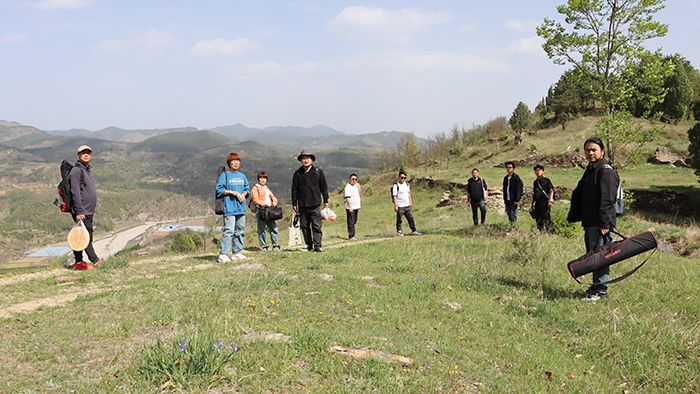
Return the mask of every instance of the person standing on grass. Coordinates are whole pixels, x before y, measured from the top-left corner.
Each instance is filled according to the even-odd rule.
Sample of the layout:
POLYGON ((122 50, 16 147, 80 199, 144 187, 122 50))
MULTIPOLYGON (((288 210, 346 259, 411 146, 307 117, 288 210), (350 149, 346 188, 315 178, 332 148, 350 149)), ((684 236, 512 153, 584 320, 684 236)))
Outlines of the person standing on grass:
POLYGON ((292 199, 293 210, 300 215, 300 226, 308 251, 323 252, 322 243, 322 229, 321 202, 327 209, 329 198, 327 184, 325 176, 323 172, 320 168, 314 166, 315 158, 314 154, 304 149, 297 157, 297 160, 301 162, 301 167, 293 174, 291 195, 292 199))
POLYGON ((533 183, 533 196, 531 209, 534 210, 537 227, 540 232, 552 232, 553 228, 550 212, 552 204, 554 200, 554 188, 552 183, 548 178, 544 177, 544 165, 540 164, 536 164, 534 167, 536 178, 533 183))
POLYGON ((266 240, 266 229, 269 229, 272 246, 272 251, 276 251, 281 250, 278 240, 278 227, 275 220, 267 220, 262 216, 264 212, 263 207, 277 206, 278 202, 277 198, 272 192, 267 185, 268 181, 268 177, 267 172, 263 171, 257 174, 257 183, 253 186, 251 194, 253 203, 257 207, 256 214, 258 237, 262 251, 268 251, 269 249, 266 240))
POLYGON ((404 236, 402 229, 402 215, 405 217, 412 231, 411 235, 421 235, 421 233, 417 231, 412 211, 412 198, 410 186, 406 180, 408 175, 402 169, 399 173, 399 181, 392 186, 392 192, 394 207, 396 214, 396 228, 398 236, 404 236))
POLYGON ((216 197, 224 196, 224 223, 219 255, 218 260, 219 263, 227 263, 233 260, 242 260, 247 257, 242 253, 244 245, 245 227, 246 200, 250 192, 250 187, 246 176, 239 171, 241 163, 241 158, 239 154, 235 152, 230 152, 227 158, 228 170, 221 173, 216 184, 216 197), (232 258, 228 257, 229 253, 232 253, 232 258))
MULTIPOLYGON (((588 164, 582 177, 572 193, 571 204, 567 220, 573 222, 581 221, 584 232, 584 241, 587 252, 612 242, 612 233, 616 225, 616 213, 614 205, 620 180, 618 175, 605 156, 605 147, 603 141, 597 137, 592 137, 584 142, 584 154, 588 164)), ((609 266, 592 272, 593 281, 582 300, 593 302, 597 301, 607 296, 607 283, 609 279, 609 266)))
POLYGON ((346 213, 348 237, 349 240, 353 241, 357 240, 355 233, 355 226, 358 220, 359 210, 361 206, 361 200, 360 196, 361 188, 359 183, 357 174, 354 173, 350 175, 349 180, 344 189, 344 200, 346 213))
POLYGON ((517 211, 519 207, 521 198, 523 194, 523 183, 519 176, 515 172, 515 162, 509 161, 505 163, 507 174, 503 179, 503 194, 505 205, 505 210, 511 224, 514 224, 517 220, 517 211))
POLYGON ((479 210, 481 214, 481 224, 485 224, 486 212, 486 206, 488 198, 487 184, 484 179, 479 176, 479 170, 475 167, 471 173, 473 177, 467 180, 467 207, 471 207, 472 211, 472 215, 474 226, 478 225, 478 221, 477 210, 479 210))
POLYGON ((103 264, 103 260, 98 257, 93 246, 93 217, 95 213, 97 201, 96 185, 91 172, 92 147, 85 145, 81 145, 77 151, 77 160, 69 175, 71 199, 71 214, 74 222, 82 221, 89 234, 89 243, 85 250, 90 263, 83 261, 83 251, 74 251, 75 264, 74 267, 81 270, 90 269, 94 267, 99 267, 103 264))

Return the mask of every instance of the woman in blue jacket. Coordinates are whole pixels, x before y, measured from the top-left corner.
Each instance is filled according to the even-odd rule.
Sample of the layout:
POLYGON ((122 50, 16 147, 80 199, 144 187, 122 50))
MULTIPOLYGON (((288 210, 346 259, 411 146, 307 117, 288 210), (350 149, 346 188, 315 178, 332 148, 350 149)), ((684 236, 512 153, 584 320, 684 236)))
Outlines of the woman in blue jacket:
POLYGON ((246 176, 242 173, 238 171, 240 167, 241 161, 240 155, 234 151, 228 154, 227 162, 229 169, 220 174, 216 186, 216 197, 224 196, 224 225, 223 232, 218 259, 218 263, 227 263, 233 260, 242 260, 246 258, 242 253, 244 243, 245 227, 246 200, 250 192, 250 187, 246 176), (227 256, 232 252, 232 257, 227 256))

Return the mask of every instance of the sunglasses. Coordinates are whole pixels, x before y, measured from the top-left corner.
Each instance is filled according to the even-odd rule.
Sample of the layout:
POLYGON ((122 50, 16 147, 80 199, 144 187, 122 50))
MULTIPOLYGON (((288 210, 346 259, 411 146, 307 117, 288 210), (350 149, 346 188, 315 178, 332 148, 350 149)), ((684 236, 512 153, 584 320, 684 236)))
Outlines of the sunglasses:
POLYGON ((400 179, 407 179, 407 177, 405 176, 401 176, 400 179))

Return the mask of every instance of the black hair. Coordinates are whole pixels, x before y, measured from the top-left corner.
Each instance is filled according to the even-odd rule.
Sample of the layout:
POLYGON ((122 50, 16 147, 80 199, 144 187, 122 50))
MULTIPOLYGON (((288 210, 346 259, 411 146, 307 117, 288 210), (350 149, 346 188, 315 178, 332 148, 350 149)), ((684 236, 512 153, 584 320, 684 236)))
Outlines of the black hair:
POLYGON ((598 145, 601 149, 601 150, 605 150, 605 147, 603 141, 598 137, 591 137, 586 140, 583 145, 583 146, 585 150, 585 146, 589 143, 593 143, 598 145))
POLYGON ((399 176, 403 175, 407 177, 407 173, 403 170, 400 170, 399 172, 399 176))
POLYGON ((350 178, 354 177, 353 176, 357 178, 359 178, 357 174, 353 173, 351 173, 349 177, 350 178))
POLYGON ((507 161, 505 164, 506 167, 510 165, 514 168, 516 168, 516 166, 514 162, 512 161, 507 161))
POLYGON ((533 168, 533 170, 535 170, 539 168, 543 170, 545 169, 543 164, 537 163, 533 168))
POLYGON ((474 168, 470 171, 472 172, 476 171, 479 172, 478 168, 474 168))

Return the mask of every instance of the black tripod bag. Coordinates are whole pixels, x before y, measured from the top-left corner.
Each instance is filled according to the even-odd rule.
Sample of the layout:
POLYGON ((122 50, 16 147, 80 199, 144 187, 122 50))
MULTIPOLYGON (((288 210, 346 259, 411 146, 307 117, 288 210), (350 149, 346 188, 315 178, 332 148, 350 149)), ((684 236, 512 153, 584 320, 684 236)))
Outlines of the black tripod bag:
MULTIPOLYGON (((657 248, 658 243, 655 236, 652 232, 649 231, 627 238, 616 232, 615 233, 623 238, 622 240, 613 242, 594 249, 577 259, 573 260, 568 263, 568 269, 571 275, 576 281, 580 283, 577 278, 602 268, 604 268, 650 250, 657 248)), ((632 270, 618 278, 609 281, 604 284, 617 282, 629 276, 638 270, 647 260, 632 270)))

